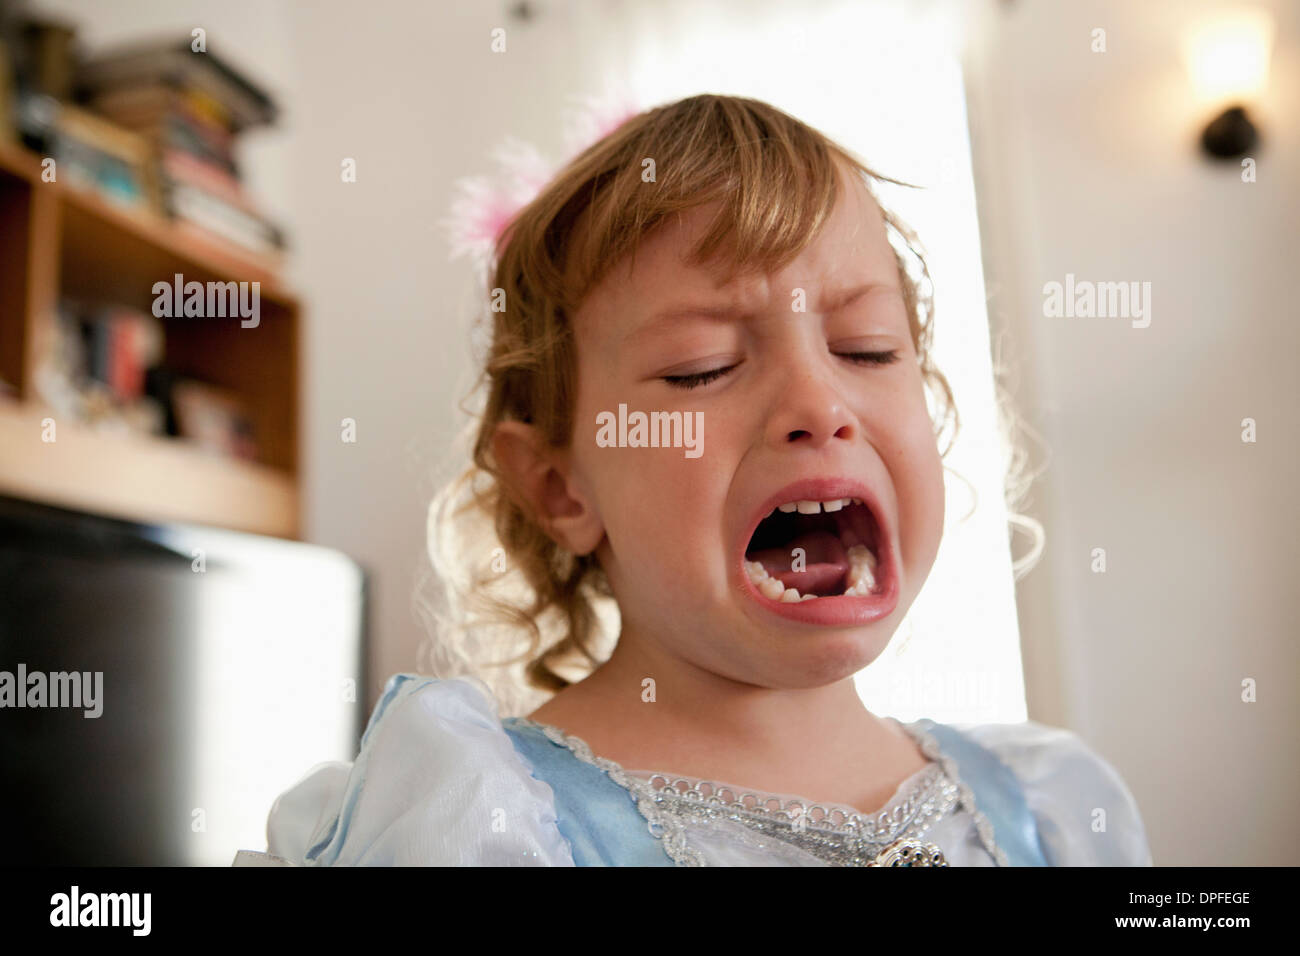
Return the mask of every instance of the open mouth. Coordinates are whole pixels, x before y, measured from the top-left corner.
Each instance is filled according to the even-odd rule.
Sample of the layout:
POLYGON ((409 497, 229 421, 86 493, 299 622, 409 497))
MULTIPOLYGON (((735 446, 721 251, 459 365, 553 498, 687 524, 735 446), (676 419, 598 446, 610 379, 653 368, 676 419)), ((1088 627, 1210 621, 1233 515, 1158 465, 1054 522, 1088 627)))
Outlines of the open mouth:
POLYGON ((879 580, 881 531, 872 511, 860 498, 834 498, 826 500, 798 499, 781 504, 757 525, 745 551, 744 570, 757 591, 770 600, 783 603, 800 603, 824 597, 880 595, 884 590, 879 580))

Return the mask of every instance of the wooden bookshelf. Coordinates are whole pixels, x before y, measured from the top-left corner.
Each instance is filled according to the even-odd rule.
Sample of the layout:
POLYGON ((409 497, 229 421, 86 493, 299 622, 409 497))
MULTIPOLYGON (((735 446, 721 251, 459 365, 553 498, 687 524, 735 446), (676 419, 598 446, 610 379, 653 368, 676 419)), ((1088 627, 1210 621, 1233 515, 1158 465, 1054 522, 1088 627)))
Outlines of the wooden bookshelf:
POLYGON ((0 402, 0 493, 137 520, 192 522, 285 537, 299 536, 298 415, 300 337, 298 302, 267 264, 239 247, 152 214, 118 206, 87 190, 41 180, 41 157, 16 143, 0 141, 0 374, 18 388, 18 401, 0 402), (260 455, 255 463, 218 457, 179 439, 103 432, 57 416, 40 401, 35 381, 36 367, 55 325, 57 303, 63 295, 89 303, 122 304, 151 312, 154 282, 170 281, 177 272, 188 281, 259 281, 260 321, 256 327, 242 328, 238 318, 165 318, 165 363, 177 373, 227 388, 241 396, 252 418, 260 455), (46 418, 56 419, 56 442, 42 440, 46 418))

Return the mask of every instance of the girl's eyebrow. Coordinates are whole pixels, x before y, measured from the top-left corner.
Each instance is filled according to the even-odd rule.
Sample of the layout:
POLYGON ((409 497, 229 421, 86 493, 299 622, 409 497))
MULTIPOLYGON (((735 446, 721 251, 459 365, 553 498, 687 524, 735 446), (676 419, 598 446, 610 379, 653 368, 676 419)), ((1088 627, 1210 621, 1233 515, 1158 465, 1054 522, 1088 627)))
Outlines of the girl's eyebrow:
MULTIPOLYGON (((716 321, 730 320, 744 316, 748 311, 737 303, 718 305, 678 304, 656 312, 644 322, 639 324, 624 337, 625 344, 650 334, 667 324, 687 318, 694 318, 716 321)), ((822 296, 821 313, 833 313, 851 305, 866 295, 878 292, 890 292, 901 296, 901 289, 895 282, 871 281, 848 288, 832 291, 822 296)))
POLYGON ((689 305, 684 304, 670 307, 655 313, 643 322, 638 324, 623 337, 623 344, 627 345, 643 338, 647 338, 684 319, 698 319, 717 322, 731 321, 744 315, 748 311, 736 304, 719 306, 689 305))
POLYGON ((850 305, 866 295, 878 292, 886 292, 901 295, 902 291, 896 282, 888 281, 870 281, 851 288, 830 293, 823 297, 822 312, 833 313, 850 305))

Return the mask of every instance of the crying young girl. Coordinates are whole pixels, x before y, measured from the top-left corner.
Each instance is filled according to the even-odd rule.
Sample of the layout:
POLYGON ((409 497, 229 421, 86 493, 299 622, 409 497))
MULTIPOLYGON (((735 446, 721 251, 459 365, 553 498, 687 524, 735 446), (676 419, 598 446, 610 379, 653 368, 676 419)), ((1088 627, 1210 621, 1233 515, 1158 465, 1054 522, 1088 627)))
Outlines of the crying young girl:
POLYGON ((467 505, 490 519, 505 575, 486 574, 477 587, 531 645, 520 679, 551 696, 526 715, 507 716, 483 680, 399 674, 389 679, 352 763, 322 764, 276 801, 268 823, 269 853, 299 865, 1150 865, 1139 809, 1117 773, 1071 733, 1037 724, 957 726, 876 716, 862 704, 852 676, 881 656, 932 569, 944 526, 944 483, 937 439, 954 409, 950 387, 930 358, 931 316, 914 237, 873 198, 874 172, 817 131, 761 101, 703 94, 638 114, 579 155, 511 220, 495 246, 488 291, 496 298, 484 371, 485 399, 477 426, 467 505), (632 441, 608 424, 635 411, 672 437, 674 423, 699 422, 696 455, 671 441, 632 441), (932 420, 927 392, 943 414, 932 420))

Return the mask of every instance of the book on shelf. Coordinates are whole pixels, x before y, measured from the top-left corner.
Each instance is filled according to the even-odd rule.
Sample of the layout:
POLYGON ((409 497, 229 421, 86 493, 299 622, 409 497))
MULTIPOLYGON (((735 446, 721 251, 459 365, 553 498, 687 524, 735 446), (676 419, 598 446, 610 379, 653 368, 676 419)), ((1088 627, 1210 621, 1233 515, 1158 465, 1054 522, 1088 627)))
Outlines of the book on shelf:
POLYGON ((234 148, 234 136, 246 127, 274 120, 275 108, 269 97, 221 59, 209 53, 192 53, 186 43, 169 41, 140 44, 91 59, 80 68, 77 89, 92 109, 150 142, 153 149, 160 209, 184 232, 206 240, 214 236, 259 256, 272 271, 281 267, 286 243, 284 231, 264 214, 245 192, 234 148))
POLYGON ((257 447, 253 427, 247 414, 244 402, 232 391, 195 380, 179 380, 173 387, 173 402, 180 437, 211 453, 249 461, 257 461, 257 447))
POLYGON ((91 99, 106 90, 160 84, 198 91, 223 110, 230 128, 236 132, 254 126, 273 123, 279 114, 276 104, 266 91, 219 55, 210 51, 194 52, 188 37, 177 39, 155 39, 133 42, 99 54, 82 63, 77 72, 76 86, 81 96, 91 99))
POLYGON ((243 177, 233 149, 233 142, 221 143, 210 137, 206 137, 194 128, 184 117, 168 116, 137 127, 127 123, 121 124, 149 140, 157 151, 171 150, 186 152, 205 162, 220 168, 238 181, 243 177))
POLYGON ((19 99, 19 125, 28 146, 54 161, 54 179, 93 191, 120 205, 160 213, 164 210, 153 150, 147 140, 90 112, 40 94, 22 94, 19 99))
POLYGON ((36 366, 35 383, 38 400, 66 418, 94 428, 157 435, 166 433, 165 408, 148 389, 150 374, 158 368, 163 356, 163 329, 158 320, 135 309, 114 306, 90 308, 66 299, 58 304, 52 337, 45 340, 36 366))
POLYGON ((178 86, 173 82, 148 81, 102 88, 89 95, 88 104, 97 112, 130 126, 145 125, 167 115, 179 115, 188 118, 201 130, 208 131, 219 140, 227 140, 234 131, 230 111, 216 99, 200 90, 178 86))
POLYGON ((249 213, 230 203, 188 184, 171 182, 165 190, 164 206, 184 233, 214 235, 257 254, 273 268, 278 268, 282 263, 282 252, 285 244, 284 233, 274 224, 263 217, 249 213))
POLYGON ((158 98, 155 109, 125 111, 104 106, 103 98, 92 99, 87 106, 114 123, 145 137, 159 150, 174 150, 188 152, 205 161, 221 167, 237 180, 241 177, 238 161, 234 150, 234 133, 229 127, 221 126, 209 118, 204 118, 186 106, 187 94, 177 90, 163 90, 169 95, 158 98))
POLYGON ((84 372, 88 378, 103 384, 114 399, 125 402, 133 401, 144 395, 146 370, 161 360, 163 353, 163 328, 158 319, 133 308, 110 306, 79 318, 85 345, 84 372))
POLYGON ((245 399, 232 390, 182 374, 165 363, 165 325, 159 319, 130 306, 91 306, 65 299, 58 306, 57 335, 41 364, 39 379, 41 398, 58 413, 95 429, 181 438, 209 452, 250 461, 259 460, 256 433, 245 399))
POLYGON ((210 162, 183 149, 164 148, 159 155, 160 178, 169 183, 185 183, 210 193, 251 213, 257 213, 256 205, 250 200, 237 177, 221 166, 210 162))

